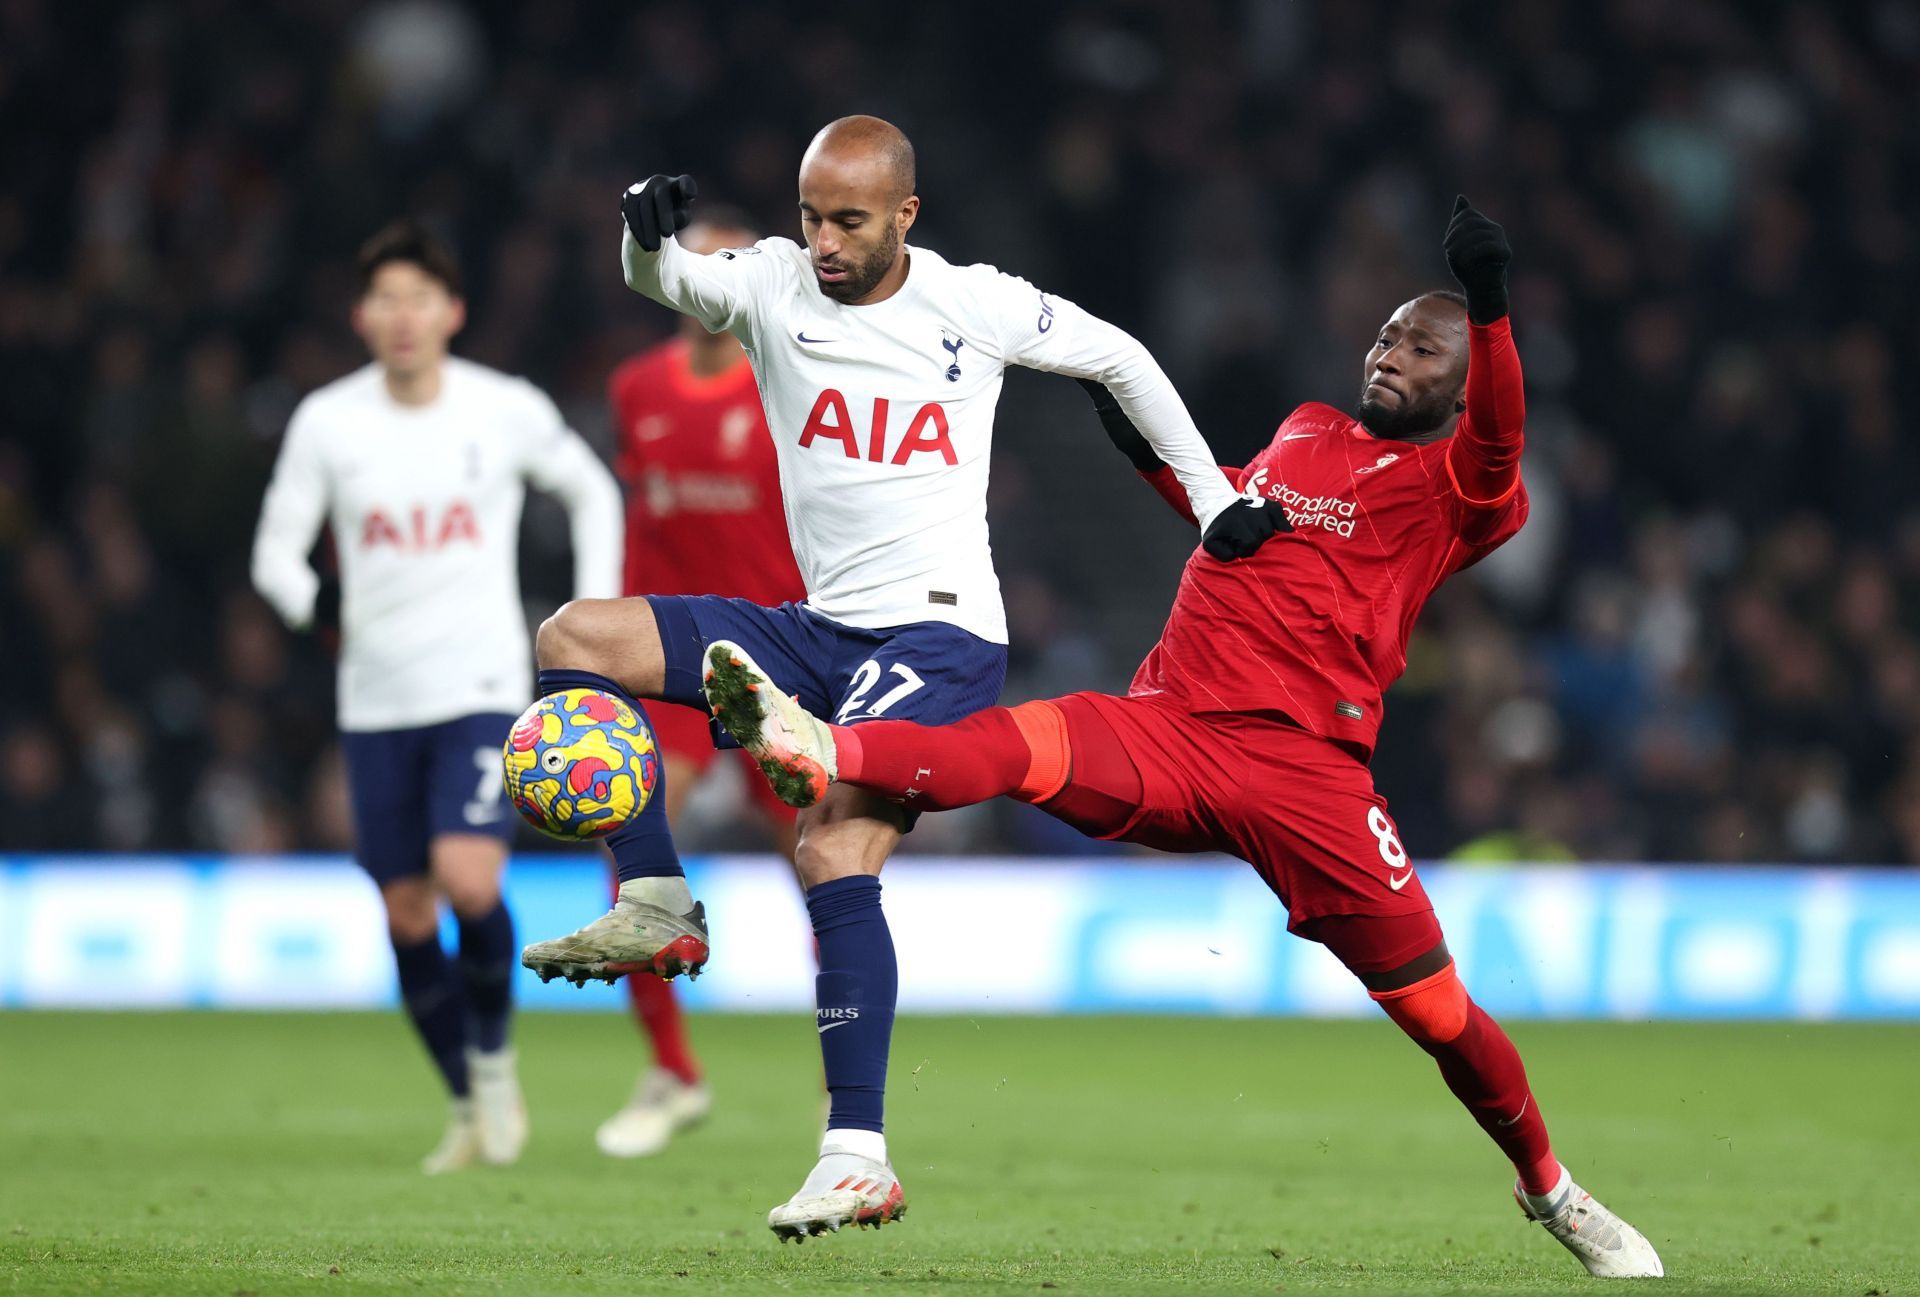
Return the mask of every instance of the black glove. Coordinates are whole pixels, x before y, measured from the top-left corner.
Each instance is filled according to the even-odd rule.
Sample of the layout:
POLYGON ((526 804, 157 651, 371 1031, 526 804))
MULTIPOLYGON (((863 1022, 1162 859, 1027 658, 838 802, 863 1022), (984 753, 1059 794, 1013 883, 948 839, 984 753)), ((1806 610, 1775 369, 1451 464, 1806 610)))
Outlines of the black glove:
POLYGON ((1442 243, 1449 270, 1460 284, 1468 301, 1468 315, 1474 323, 1487 325, 1509 314, 1506 272, 1513 255, 1502 227, 1471 206, 1465 195, 1458 196, 1442 243))
POLYGON ((628 228, 642 249, 648 252, 658 252, 664 238, 684 230, 690 222, 690 206, 697 193, 696 183, 690 175, 671 177, 657 174, 625 190, 621 202, 621 211, 628 228))
POLYGON ((1133 464, 1140 473, 1149 474, 1164 466, 1163 461, 1156 455, 1148 441, 1135 427, 1107 388, 1096 381, 1082 378, 1076 380, 1089 395, 1108 438, 1133 464))
POLYGON ((1210 556, 1222 562, 1249 557, 1276 534, 1293 530, 1282 508, 1272 500, 1255 500, 1241 497, 1222 511, 1204 533, 1202 546, 1210 556))

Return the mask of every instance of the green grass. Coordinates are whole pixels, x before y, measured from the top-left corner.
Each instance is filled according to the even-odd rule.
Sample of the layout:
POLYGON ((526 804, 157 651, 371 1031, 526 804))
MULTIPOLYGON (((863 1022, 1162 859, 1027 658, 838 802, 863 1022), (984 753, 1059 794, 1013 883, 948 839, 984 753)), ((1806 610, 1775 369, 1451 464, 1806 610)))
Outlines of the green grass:
MULTIPOLYGON (((893 1150, 912 1208, 900 1226, 780 1247, 762 1222, 809 1166, 822 1103, 808 1019, 696 1018, 718 1104, 709 1123, 651 1162, 613 1163, 593 1151, 591 1130, 622 1099, 640 1055, 629 1025, 607 1016, 532 1016, 519 1029, 535 1139, 522 1166, 427 1182, 414 1166, 438 1135, 442 1108, 423 1059, 397 1016, 81 1015, 0 1015, 0 1292, 173 1294, 392 1293, 536 1294, 1310 1292, 1559 1292, 1593 1287, 1575 1262, 1513 1209, 1505 1165, 1444 1091, 1426 1059, 1382 1023, 1126 1019, 906 1019, 898 1027, 892 1092, 893 1150)), ((1920 1124, 1913 1113, 1920 1031, 1911 1026, 1521 1025, 1516 1028, 1561 1151, 1585 1182, 1655 1239, 1669 1266, 1663 1293, 1919 1293, 1920 1124)))

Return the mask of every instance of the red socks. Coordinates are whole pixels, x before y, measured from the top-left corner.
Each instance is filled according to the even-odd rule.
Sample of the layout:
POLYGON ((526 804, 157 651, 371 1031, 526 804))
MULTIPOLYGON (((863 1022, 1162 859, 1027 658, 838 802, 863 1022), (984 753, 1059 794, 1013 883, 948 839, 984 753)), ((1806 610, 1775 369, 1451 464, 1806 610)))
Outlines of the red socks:
POLYGON ((831 726, 835 741, 839 779, 904 801, 915 811, 951 810, 1019 791, 1033 760, 1025 735, 1008 709, 995 707, 949 725, 930 727, 906 721, 869 721, 855 727, 831 726))
POLYGON ((670 983, 652 975, 636 973, 628 976, 626 980, 636 1020, 649 1039, 658 1065, 687 1085, 697 1084, 700 1078, 699 1068, 691 1050, 678 1000, 670 983))
POLYGON ((1535 1195, 1551 1192, 1559 1179, 1562 1166, 1552 1154, 1543 1116, 1531 1093, 1519 1052, 1499 1025, 1476 1004, 1470 1004, 1465 1029, 1449 1043, 1425 1046, 1437 1061, 1445 1083, 1514 1165, 1524 1190, 1535 1195))
POLYGON ((1370 993, 1392 1020, 1435 1059, 1449 1089, 1514 1164, 1523 1188, 1531 1194, 1546 1194, 1557 1184, 1561 1168, 1551 1151, 1544 1120, 1531 1093, 1519 1053, 1503 1030, 1468 995, 1451 962, 1437 973, 1403 988, 1370 993))

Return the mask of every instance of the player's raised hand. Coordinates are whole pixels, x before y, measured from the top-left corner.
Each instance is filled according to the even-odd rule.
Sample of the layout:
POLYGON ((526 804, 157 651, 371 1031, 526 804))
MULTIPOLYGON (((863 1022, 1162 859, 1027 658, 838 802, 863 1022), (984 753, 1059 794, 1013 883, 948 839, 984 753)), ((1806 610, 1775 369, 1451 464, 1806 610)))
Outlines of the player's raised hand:
POLYGON ((1508 314, 1507 269, 1513 255, 1503 228, 1474 208, 1463 194, 1458 196, 1442 243, 1448 266, 1467 298, 1469 318, 1477 324, 1488 324, 1508 314))
POLYGON ((1210 556, 1223 562, 1249 557, 1276 534, 1293 530, 1281 506, 1271 501, 1247 498, 1242 496, 1220 513, 1203 534, 1203 547, 1210 556))
POLYGON ((687 175, 672 177, 656 174, 626 190, 622 197, 621 212, 628 228, 641 248, 648 252, 658 252, 664 238, 678 233, 691 222, 690 207, 697 194, 697 186, 692 177, 687 175))

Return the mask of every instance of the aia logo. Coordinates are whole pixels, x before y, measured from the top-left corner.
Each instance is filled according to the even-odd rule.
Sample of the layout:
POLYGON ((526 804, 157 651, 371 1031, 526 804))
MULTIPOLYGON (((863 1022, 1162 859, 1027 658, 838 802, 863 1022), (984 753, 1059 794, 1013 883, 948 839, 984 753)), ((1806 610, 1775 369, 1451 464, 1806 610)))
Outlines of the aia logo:
POLYGON ((471 506, 465 501, 455 500, 434 518, 427 507, 418 505, 396 516, 376 507, 362 518, 359 540, 360 548, 370 550, 386 544, 403 551, 433 551, 458 543, 480 544, 481 538, 476 517, 471 506))
POLYGON ((1396 453, 1388 453, 1383 455, 1372 464, 1368 466, 1358 468, 1354 470, 1356 476, 1369 474, 1377 471, 1397 461, 1401 457, 1396 453))
POLYGON ((957 465, 957 456, 951 443, 948 420, 942 404, 935 402, 924 404, 904 421, 904 431, 889 455, 890 421, 890 400, 875 397, 863 445, 859 430, 855 427, 845 395, 833 388, 820 392, 805 423, 798 446, 810 448, 816 440, 833 440, 842 447, 845 458, 905 466, 914 454, 936 454, 949 466, 957 465))

